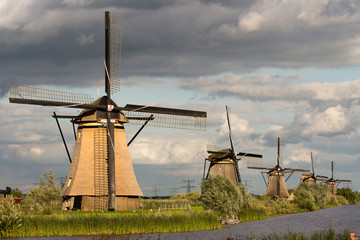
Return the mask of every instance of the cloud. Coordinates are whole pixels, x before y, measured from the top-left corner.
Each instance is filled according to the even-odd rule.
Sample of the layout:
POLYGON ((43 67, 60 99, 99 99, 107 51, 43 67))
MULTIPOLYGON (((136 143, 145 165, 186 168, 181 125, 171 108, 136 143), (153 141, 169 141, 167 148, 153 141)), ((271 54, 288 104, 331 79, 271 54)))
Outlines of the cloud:
MULTIPOLYGON (((23 81, 30 85, 48 83, 59 84, 60 80, 70 85, 89 85, 89 79, 103 78, 103 52, 104 11, 109 10, 125 13, 122 47, 122 77, 147 76, 195 77, 208 76, 229 72, 238 73, 253 71, 265 67, 282 68, 286 67, 299 68, 307 67, 358 66, 360 50, 360 36, 356 34, 360 17, 359 5, 348 1, 344 3, 336 1, 258 1, 254 2, 242 1, 229 1, 225 3, 216 1, 178 1, 170 2, 158 0, 150 3, 134 3, 130 1, 74 1, 68 0, 60 2, 43 0, 35 1, 15 1, 4 0, 0 6, 0 70, 3 74, 0 78, 1 87, 12 81, 23 81), (84 47, 78 48, 79 42, 84 47)), ((1 90, 4 95, 7 88, 1 90)))
POLYGON ((245 16, 240 19, 238 24, 244 31, 249 32, 256 31, 258 28, 259 30, 260 25, 264 20, 262 16, 259 14, 255 12, 250 12, 245 16))
POLYGON ((197 157, 197 153, 203 151, 205 147, 204 141, 195 136, 191 135, 187 135, 187 137, 185 132, 185 136, 181 136, 172 134, 167 134, 167 136, 159 137, 162 135, 157 133, 157 137, 152 136, 150 137, 140 137, 135 141, 132 144, 130 149, 133 163, 138 164, 189 164, 199 157, 197 157))
POLYGON ((86 34, 80 33, 78 37, 76 39, 80 45, 85 45, 91 43, 95 42, 94 41, 94 34, 90 34, 89 36, 84 35, 86 34))
POLYGON ((327 136, 332 135, 338 133, 343 133, 349 126, 349 122, 347 114, 345 113, 346 109, 345 109, 339 105, 335 107, 331 107, 325 110, 324 112, 316 114, 312 122, 313 122, 308 128, 304 130, 303 134, 308 134, 312 132, 327 136))
POLYGON ((249 99, 253 101, 273 101, 277 100, 298 102, 296 101, 305 101, 310 103, 327 102, 351 102, 360 98, 360 91, 357 90, 360 88, 360 80, 355 80, 344 82, 331 83, 329 82, 322 83, 318 82, 300 83, 300 81, 294 81, 292 76, 274 76, 264 75, 262 76, 233 76, 211 77, 188 78, 179 83, 179 87, 189 90, 191 89, 200 91, 209 95, 221 97, 233 96, 235 97, 249 99))

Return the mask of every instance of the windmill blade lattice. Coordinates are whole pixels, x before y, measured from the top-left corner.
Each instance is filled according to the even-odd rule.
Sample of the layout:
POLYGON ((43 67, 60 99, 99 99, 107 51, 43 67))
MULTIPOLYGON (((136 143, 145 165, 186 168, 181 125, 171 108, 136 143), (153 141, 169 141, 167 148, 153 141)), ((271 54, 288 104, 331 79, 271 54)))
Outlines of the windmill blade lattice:
POLYGON ((113 94, 120 91, 120 75, 121 53, 121 43, 122 39, 123 19, 123 14, 116 13, 110 12, 110 30, 111 28, 110 35, 110 64, 109 64, 111 80, 111 94, 113 94))
POLYGON ((10 90, 9 97, 10 103, 16 103, 31 104, 49 106, 61 106, 62 102, 66 106, 73 104, 90 104, 94 99, 88 94, 74 93, 62 91, 50 90, 33 87, 20 85, 16 84, 12 84, 10 90))
POLYGON ((141 125, 153 114, 153 119, 146 125, 151 126, 167 128, 183 129, 192 130, 199 130, 206 131, 206 112, 195 111, 178 109, 147 106, 133 105, 126 105, 123 111, 125 115, 128 119, 130 123, 137 125, 141 125))

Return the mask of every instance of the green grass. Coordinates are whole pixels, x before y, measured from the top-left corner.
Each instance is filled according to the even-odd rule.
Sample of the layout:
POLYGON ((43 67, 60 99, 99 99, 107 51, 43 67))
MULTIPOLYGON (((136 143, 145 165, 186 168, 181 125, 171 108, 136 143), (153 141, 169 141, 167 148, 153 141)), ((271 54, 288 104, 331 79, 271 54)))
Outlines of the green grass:
POLYGON ((219 229, 221 227, 217 214, 209 212, 191 212, 173 213, 169 212, 161 213, 142 212, 132 213, 134 214, 114 212, 84 214, 79 212, 51 215, 26 215, 22 217, 22 226, 7 236, 5 237, 30 237, 53 236, 91 235, 110 235, 133 234, 159 233, 174 232, 180 232, 219 229))

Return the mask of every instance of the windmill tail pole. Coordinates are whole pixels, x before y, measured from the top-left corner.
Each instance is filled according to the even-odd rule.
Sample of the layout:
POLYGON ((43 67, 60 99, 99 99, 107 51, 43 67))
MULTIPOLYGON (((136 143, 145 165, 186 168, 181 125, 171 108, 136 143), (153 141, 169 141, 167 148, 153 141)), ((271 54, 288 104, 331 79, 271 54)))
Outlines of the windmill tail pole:
POLYGON ((279 167, 280 163, 280 136, 278 139, 278 149, 277 164, 279 167))
POLYGON ((129 146, 138 135, 143 129, 147 124, 149 121, 154 119, 153 116, 153 114, 151 114, 151 115, 146 121, 143 125, 137 132, 133 137, 128 143, 127 146, 129 146))
POLYGON ((109 185, 109 210, 114 212, 115 208, 115 150, 112 144, 114 141, 114 126, 110 118, 110 111, 109 107, 112 103, 111 102, 110 75, 109 77, 110 69, 110 16, 110 12, 105 12, 105 79, 107 98, 107 105, 108 107, 106 117, 107 115, 108 145, 108 153, 109 185))
POLYGON ((58 128, 64 144, 65 148, 66 151, 68 156, 70 164, 72 162, 71 158, 66 142, 61 129, 59 122, 57 118, 57 116, 55 112, 53 112, 53 116, 51 117, 55 118, 55 119, 57 123, 58 128))

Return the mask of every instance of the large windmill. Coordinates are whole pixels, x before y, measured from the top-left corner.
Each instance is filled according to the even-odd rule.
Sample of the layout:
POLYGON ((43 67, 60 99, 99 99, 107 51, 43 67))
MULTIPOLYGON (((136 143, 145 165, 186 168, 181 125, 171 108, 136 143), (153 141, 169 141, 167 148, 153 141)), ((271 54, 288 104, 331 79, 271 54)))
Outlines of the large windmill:
POLYGON ((303 182, 305 182, 309 184, 316 183, 316 181, 324 181, 328 180, 328 177, 319 175, 315 175, 314 165, 313 156, 312 152, 309 154, 311 155, 312 171, 313 172, 307 173, 303 173, 303 174, 302 178, 301 178, 303 182))
POLYGON ((268 170, 264 172, 261 172, 265 183, 267 185, 267 189, 265 195, 271 197, 277 196, 281 198, 288 198, 289 194, 286 186, 286 182, 291 176, 294 172, 309 172, 311 171, 302 169, 286 168, 282 168, 280 165, 280 158, 281 160, 280 151, 280 138, 278 138, 277 164, 273 167, 269 168, 268 167, 254 166, 249 166, 247 167, 253 169, 268 170), (268 182, 267 184, 264 176, 264 173, 268 173, 268 182), (285 173, 290 173, 288 177, 285 180, 285 173))
POLYGON ((68 153, 71 164, 65 184, 61 192, 64 199, 63 209, 100 210, 127 210, 139 208, 139 197, 142 193, 135 176, 130 156, 128 146, 133 139, 127 144, 124 127, 124 123, 143 124, 142 129, 145 125, 183 129, 205 130, 206 118, 206 112, 178 109, 136 105, 119 106, 111 99, 111 95, 120 90, 120 59, 123 16, 115 13, 105 12, 105 87, 106 95, 94 101, 88 94, 79 94, 41 89, 17 85, 11 86, 9 101, 13 103, 76 108, 84 109, 78 116, 53 115, 55 119, 62 118, 70 118, 73 123, 78 125, 75 147, 72 159, 68 153))
POLYGON ((331 178, 328 178, 328 180, 326 180, 326 185, 327 183, 330 192, 335 195, 336 194, 336 190, 337 186, 341 183, 351 183, 351 180, 335 179, 334 178, 334 163, 335 162, 331 161, 331 178))
POLYGON ((215 176, 219 175, 223 176, 227 178, 235 184, 239 184, 241 181, 240 173, 238 165, 239 160, 241 160, 241 157, 251 158, 255 161, 261 162, 262 158, 262 155, 242 152, 236 153, 235 154, 232 136, 231 125, 230 121, 229 110, 226 105, 226 110, 227 120, 229 132, 230 148, 222 148, 211 145, 207 145, 207 151, 210 155, 205 158, 204 164, 203 179, 207 179, 211 176, 215 176), (206 163, 208 160, 210 163, 206 176, 205 177, 206 163))

